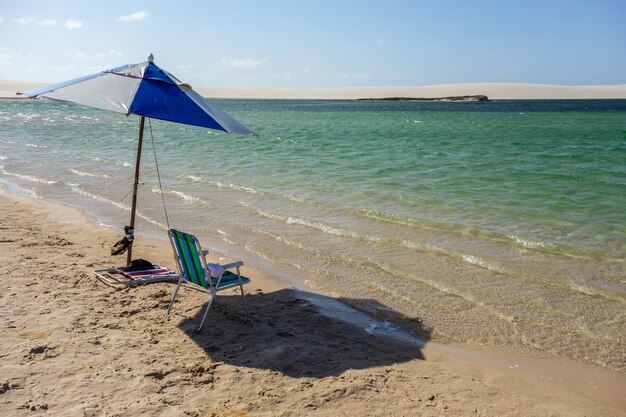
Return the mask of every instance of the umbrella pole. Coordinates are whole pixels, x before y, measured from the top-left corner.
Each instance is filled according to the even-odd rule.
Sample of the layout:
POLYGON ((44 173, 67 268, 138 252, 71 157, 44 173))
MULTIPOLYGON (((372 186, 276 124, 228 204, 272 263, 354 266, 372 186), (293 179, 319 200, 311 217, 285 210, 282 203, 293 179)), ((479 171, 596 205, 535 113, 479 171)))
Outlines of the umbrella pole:
MULTIPOLYGON (((134 229, 135 219, 137 200, 137 195, 139 179, 140 166, 142 145, 145 120, 143 115, 140 120, 139 136, 135 169, 135 174, 133 188, 133 195, 132 202, 130 223, 130 227, 134 229)), ((132 255, 133 241, 131 241, 127 252, 127 265, 130 265, 132 259, 132 255)))

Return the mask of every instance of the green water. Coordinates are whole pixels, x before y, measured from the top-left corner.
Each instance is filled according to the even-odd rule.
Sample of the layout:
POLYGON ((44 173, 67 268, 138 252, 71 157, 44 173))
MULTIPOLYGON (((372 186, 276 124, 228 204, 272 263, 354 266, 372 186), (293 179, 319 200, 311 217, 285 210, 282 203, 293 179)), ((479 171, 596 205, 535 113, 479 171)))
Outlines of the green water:
MULTIPOLYGON (((484 103, 437 103, 219 100, 219 105, 258 133, 257 137, 235 137, 195 128, 153 121, 151 125, 164 187, 163 191, 172 224, 196 233, 213 249, 241 258, 301 286, 347 299, 356 306, 383 316, 393 311, 409 318, 422 318, 440 340, 516 345, 543 353, 572 357, 623 370, 626 350, 624 342, 626 290, 626 101, 496 101, 484 103)), ((134 160, 138 120, 91 109, 55 103, 0 101, 0 179, 27 193, 80 206, 105 224, 120 229, 126 222, 134 160)), ((161 236, 165 223, 150 134, 147 130, 140 194, 140 232, 161 236)))

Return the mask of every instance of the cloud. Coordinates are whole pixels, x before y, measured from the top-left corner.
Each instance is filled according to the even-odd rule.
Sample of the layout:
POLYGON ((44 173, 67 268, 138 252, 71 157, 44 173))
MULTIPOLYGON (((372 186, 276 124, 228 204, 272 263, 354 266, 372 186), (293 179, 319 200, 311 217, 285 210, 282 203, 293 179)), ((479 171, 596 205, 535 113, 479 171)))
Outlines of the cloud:
POLYGON ((223 58, 222 63, 227 66, 239 68, 253 68, 258 66, 266 61, 265 59, 261 60, 257 60, 250 57, 246 57, 242 58, 223 58))
POLYGON ((126 15, 121 16, 116 19, 118 21, 123 22, 140 21, 145 19, 148 15, 149 14, 144 11, 143 10, 132 14, 126 15))
POLYGON ((15 58, 19 57, 21 53, 15 54, 11 54, 7 52, 6 53, 6 48, 2 47, 1 49, 0 47, 0 66, 8 66, 10 62, 11 61, 15 58))
POLYGON ((50 19, 44 19, 44 20, 36 22, 36 25, 43 26, 51 27, 56 26, 57 22, 56 20, 50 19))
POLYGON ((88 55, 83 53, 67 53, 66 56, 70 58, 80 59, 84 59, 88 58, 88 55))
POLYGON ((63 25, 64 27, 70 30, 73 29, 77 29, 82 27, 83 26, 83 22, 81 21, 69 20, 69 19, 65 21, 63 25))
POLYGON ((98 53, 93 55, 93 58, 101 58, 113 56, 120 56, 124 54, 120 51, 116 50, 110 50, 110 51, 103 53, 98 53))
POLYGON ((80 52, 76 53, 68 53, 65 55, 69 58, 83 60, 87 59, 91 60, 105 58, 114 56, 114 57, 123 55, 122 51, 114 50, 109 50, 111 51, 92 54, 91 55, 84 53, 80 52))
POLYGON ((4 19, 1 17, 0 18, 0 23, 3 22, 4 19))
POLYGON ((345 73, 325 74, 325 78, 336 80, 365 80, 369 78, 370 74, 367 72, 363 72, 359 73, 345 73))
POLYGON ((384 39, 380 38, 376 40, 375 43, 381 45, 385 43, 384 39))
POLYGON ((32 23, 33 19, 32 17, 25 17, 27 18, 23 18, 13 19, 13 22, 20 24, 24 24, 24 25, 32 23))

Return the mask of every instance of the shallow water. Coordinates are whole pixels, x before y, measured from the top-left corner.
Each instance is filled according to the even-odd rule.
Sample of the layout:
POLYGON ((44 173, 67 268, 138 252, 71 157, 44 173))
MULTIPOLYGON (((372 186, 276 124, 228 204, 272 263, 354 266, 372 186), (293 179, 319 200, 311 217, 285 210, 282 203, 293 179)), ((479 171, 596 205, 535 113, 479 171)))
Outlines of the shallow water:
MULTIPOLYGON (((384 316, 393 310, 411 318, 422 318, 437 339, 522 346, 545 353, 576 358, 624 370, 626 353, 624 341, 626 290, 626 100, 561 101, 497 101, 478 103, 226 100, 217 104, 258 133, 258 137, 238 137, 153 120, 146 130, 141 177, 139 232, 161 236, 166 223, 161 197, 165 199, 171 225, 195 232, 212 248, 288 277, 299 285, 350 300, 359 307, 384 316), (160 193, 151 138, 155 143, 163 189, 160 193)), ((0 179, 30 194, 79 206, 105 224, 120 230, 127 223, 139 119, 71 105, 40 101, 0 101, 0 179)))

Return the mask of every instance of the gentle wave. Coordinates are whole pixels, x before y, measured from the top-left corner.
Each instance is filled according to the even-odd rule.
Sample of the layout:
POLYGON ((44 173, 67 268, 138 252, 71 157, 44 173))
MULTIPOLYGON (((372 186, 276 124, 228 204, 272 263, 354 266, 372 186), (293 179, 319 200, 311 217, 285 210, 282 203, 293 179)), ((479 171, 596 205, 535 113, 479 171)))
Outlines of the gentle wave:
MULTIPOLYGON (((219 189, 228 189, 236 191, 240 191, 253 194, 263 195, 267 194, 265 192, 258 190, 252 187, 240 185, 241 184, 228 183, 212 180, 205 180, 204 178, 191 174, 187 174, 181 177, 188 179, 195 183, 200 182, 204 182, 215 187, 219 189)), ((305 197, 297 196, 290 194, 276 194, 276 196, 284 199, 299 203, 310 203, 311 201, 305 197)))
POLYGON ((186 175, 185 178, 192 180, 194 182, 198 182, 202 180, 202 178, 197 176, 191 175, 186 175))
POLYGON ((604 257, 610 260, 614 259, 615 255, 613 252, 597 249, 576 248, 571 246, 533 239, 511 234, 504 234, 488 230, 482 230, 470 229, 452 224, 440 223, 424 220, 420 220, 369 209, 365 209, 355 212, 359 215, 376 220, 411 227, 438 232, 450 232, 465 235, 477 236, 494 241, 506 242, 513 245, 540 252, 579 258, 591 259, 599 257, 604 257))
POLYGON ((471 264, 476 265, 489 270, 497 272, 505 272, 504 268, 490 263, 479 257, 472 255, 462 255, 461 258, 466 262, 471 264))
MULTIPOLYGON (((280 263, 277 259, 273 259, 268 256, 265 254, 255 249, 248 245, 245 245, 244 248, 246 251, 266 261, 273 263, 280 263)), ((228 243, 232 243, 231 241, 225 240, 228 243)))
POLYGON ((58 183, 58 181, 50 180, 43 178, 31 175, 13 173, 6 170, 3 165, 0 165, 0 169, 2 173, 6 175, 15 177, 30 181, 49 185, 56 184, 58 183))
MULTIPOLYGON (((480 306, 495 316, 508 322, 514 322, 515 317, 502 312, 479 299, 472 293, 450 285, 446 285, 429 278, 405 273, 401 273, 381 263, 375 263, 377 267, 389 274, 398 276, 410 280, 415 280, 427 285, 440 292, 458 297, 472 304, 480 306)), ((385 288, 386 292, 393 292, 395 296, 406 300, 415 303, 415 301, 403 294, 390 288, 385 288)))
POLYGON ((81 171, 74 169, 70 169, 69 171, 74 174, 81 176, 93 177, 108 178, 109 178, 109 175, 105 174, 95 174, 87 172, 81 171))
MULTIPOLYGON (((197 196, 192 195, 181 191, 173 190, 167 190, 166 193, 174 195, 182 199, 187 202, 192 203, 201 203, 210 206, 210 203, 197 196)), ((153 193, 161 194, 161 190, 155 186, 151 189, 153 193)))
POLYGON ((42 197, 38 195, 35 191, 22 187, 17 186, 18 193, 19 192, 21 192, 32 197, 41 199, 42 197))
POLYGON ((302 244, 294 242, 287 238, 287 237, 266 231, 256 230, 255 232, 271 238, 278 242, 290 247, 294 247, 299 249, 310 250, 314 250, 314 248, 306 246, 302 244))
POLYGON ((586 285, 570 281, 568 284, 572 290, 585 294, 594 296, 599 294, 598 290, 588 285, 586 285))
MULTIPOLYGON (((448 283, 443 283, 431 278, 400 271, 390 265, 375 260, 369 257, 361 259, 354 259, 343 256, 330 255, 325 257, 331 264, 344 264, 355 271, 362 270, 370 273, 383 272, 391 276, 395 276, 406 280, 419 282, 428 286, 441 293, 454 296, 481 307, 500 319, 513 324, 519 318, 501 310, 496 306, 492 306, 470 290, 463 288, 458 288, 448 283)), ((280 243, 302 250, 317 252, 314 247, 310 247, 291 241, 283 236, 269 232, 257 230, 256 233, 269 237, 280 243)), ((377 289, 386 293, 398 300, 415 304, 415 300, 392 287, 387 286, 383 280, 377 284, 377 289)), ((478 257, 466 255, 458 255, 454 258, 460 258, 469 263, 491 270, 499 272, 503 268, 491 264, 478 257)), ((596 296, 605 294, 592 287, 571 283, 572 289, 596 296)), ((261 258, 275 262, 279 262, 256 248, 246 247, 248 251, 261 258)), ((301 264, 292 262, 291 265, 303 271, 314 275, 325 272, 306 267, 301 264)), ((304 283, 311 287, 316 286, 314 282, 308 280, 304 283)))
POLYGON ((555 248, 556 246, 555 244, 548 242, 536 241, 528 239, 523 238, 515 235, 508 235, 507 237, 517 243, 526 248, 532 249, 541 248, 555 248))
POLYGON ((306 198, 292 195, 290 194, 282 194, 282 197, 292 201, 301 203, 306 201, 306 198))
POLYGON ((37 113, 27 113, 19 112, 15 114, 15 117, 19 119, 23 119, 25 122, 29 122, 33 120, 41 117, 41 115, 37 113))
POLYGON ((248 187, 236 184, 228 183, 224 183, 217 181, 208 181, 209 184, 217 186, 219 188, 226 188, 238 191, 242 191, 257 194, 260 192, 251 187, 248 187))
MULTIPOLYGON (((502 266, 475 255, 461 253, 431 245, 406 240, 402 241, 360 234, 325 224, 287 216, 283 216, 260 209, 242 201, 242 205, 255 209, 258 214, 266 218, 290 224, 294 224, 316 229, 333 236, 352 238, 386 244, 396 244, 409 249, 428 251, 449 257, 457 261, 465 263, 494 272, 524 279, 531 279, 535 281, 545 282, 545 277, 534 277, 523 271, 514 272, 502 266)), ((480 305, 489 310, 495 315, 508 321, 513 320, 510 316, 489 306, 484 302, 477 300, 474 295, 429 278, 419 277, 419 281, 441 292, 454 295, 480 305)), ((623 294, 616 294, 589 286, 576 283, 570 283, 565 287, 588 295, 599 296, 624 301, 623 294)), ((302 245, 287 238, 273 233, 257 230, 256 232, 270 237, 283 244, 303 250, 315 250, 315 248, 302 245)), ((370 262, 374 262, 380 269, 385 269, 384 265, 370 259, 370 262)), ((398 275, 398 271, 389 268, 387 272, 398 275)), ((413 279, 418 278, 410 274, 413 279)), ((254 254, 259 254, 257 249, 254 254)), ((266 254, 263 259, 268 259, 266 254)))
POLYGON ((228 239, 232 236, 230 234, 226 232, 219 229, 216 230, 216 231, 221 237, 224 242, 234 245, 236 245, 237 244, 230 239, 228 239))
MULTIPOLYGON (((120 202, 115 201, 103 196, 86 191, 81 189, 79 185, 74 183, 66 183, 71 187, 71 191, 78 194, 92 199, 98 201, 103 202, 109 205, 116 207, 125 211, 130 211, 131 207, 124 204, 120 202)), ((146 221, 164 230, 167 230, 167 226, 157 221, 146 216, 137 209, 136 215, 146 221)))
POLYGON ((258 214, 269 219, 302 226, 318 230, 330 235, 339 237, 350 238, 384 244, 392 244, 401 246, 407 249, 425 251, 441 254, 463 262, 468 263, 495 272, 508 274, 512 273, 503 267, 486 261, 478 256, 460 253, 452 250, 446 249, 430 244, 413 241, 388 238, 366 234, 361 234, 345 229, 319 222, 315 222, 299 218, 282 216, 260 209, 254 207, 249 204, 243 202, 240 204, 256 209, 258 214))
POLYGON ((254 188, 237 184, 231 183, 226 183, 218 181, 212 180, 205 180, 201 177, 189 174, 187 174, 183 177, 190 180, 193 182, 204 182, 208 184, 216 187, 220 189, 231 189, 237 191, 242 191, 255 194, 259 194, 260 192, 254 188))
POLYGON ((196 202, 201 201, 199 197, 184 193, 184 192, 173 190, 171 190, 170 193, 175 195, 181 198, 186 201, 191 202, 196 202))
POLYGON ((330 235, 341 237, 347 237, 356 238, 363 237, 358 234, 344 229, 332 226, 319 222, 314 222, 299 218, 282 216, 262 209, 257 208, 245 202, 240 202, 241 205, 249 207, 256 210, 257 213, 263 217, 270 219, 275 220, 289 224, 295 224, 319 230, 330 235))
POLYGON ((103 202, 118 208, 126 211, 130 211, 131 207, 119 202, 110 199, 103 196, 86 191, 79 188, 79 184, 73 183, 68 182, 67 185, 70 185, 71 191, 80 195, 91 198, 91 199, 103 202))
POLYGON ((32 148, 47 148, 47 146, 43 145, 34 144, 30 143, 28 143, 24 146, 32 148))
POLYGON ((463 229, 457 226, 449 224, 439 223, 424 220, 420 220, 372 209, 363 209, 356 211, 356 214, 367 218, 401 225, 437 231, 449 231, 451 230, 462 231, 463 229))
POLYGON ((619 301, 626 303, 626 293, 615 289, 608 289, 602 288, 589 284, 585 284, 578 282, 570 281, 566 281, 567 284, 571 290, 587 295, 606 298, 619 301))

